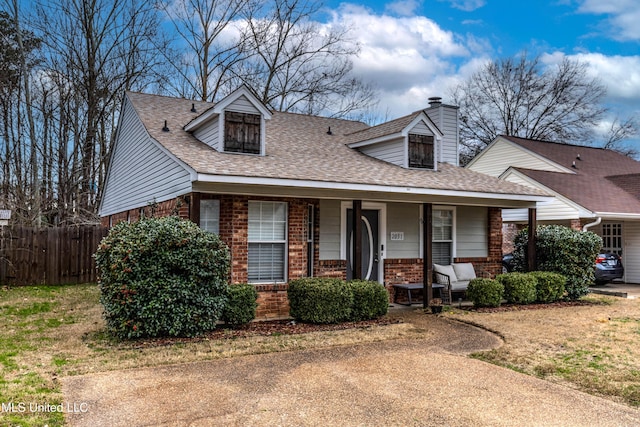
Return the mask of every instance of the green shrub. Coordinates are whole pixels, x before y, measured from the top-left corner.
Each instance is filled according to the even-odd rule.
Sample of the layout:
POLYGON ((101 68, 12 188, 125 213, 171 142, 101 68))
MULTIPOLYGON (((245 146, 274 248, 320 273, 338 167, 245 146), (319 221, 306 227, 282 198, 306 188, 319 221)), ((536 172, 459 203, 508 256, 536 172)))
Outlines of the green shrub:
POLYGON ((351 310, 350 320, 355 321, 374 319, 387 314, 389 303, 389 298, 387 290, 382 284, 372 281, 354 280, 347 283, 353 295, 353 304, 351 310))
MULTIPOLYGON (((583 232, 557 225, 537 226, 536 236, 537 270, 555 272, 564 275, 567 279, 565 287, 567 297, 573 301, 588 293, 588 288, 594 281, 594 263, 597 255, 602 245, 602 239, 597 235, 591 232, 583 232)), ((526 257, 528 237, 527 229, 523 229, 516 237, 514 241, 514 270, 519 271, 526 271, 526 257)))
POLYGON ((303 278, 289 281, 287 293, 290 306, 290 316, 299 321, 309 323, 337 323, 349 320, 351 315, 351 309, 353 305, 353 293, 350 286, 343 280, 331 278, 303 278))
POLYGON ((108 331, 121 339, 143 337, 168 336, 192 336, 214 329, 225 305, 229 267, 229 251, 225 244, 215 235, 202 230, 196 224, 173 217, 159 218, 145 218, 133 223, 122 222, 116 225, 101 242, 95 255, 105 319, 108 331))
POLYGON ((557 301, 563 298, 565 290, 566 277, 558 273, 539 271, 527 273, 536 279, 536 301, 542 303, 548 303, 557 301))
POLYGON ((471 300, 476 307, 498 307, 501 303, 504 292, 504 286, 496 280, 485 278, 477 278, 470 281, 466 293, 467 298, 471 300))
POLYGON ((256 309, 258 305, 256 301, 258 296, 255 286, 246 283, 230 285, 227 290, 227 301, 221 316, 221 320, 230 325, 241 325, 246 324, 255 319, 256 313, 256 309))
POLYGON ((514 273, 499 274, 496 278, 504 287, 504 297, 508 303, 523 304, 529 304, 536 301, 536 278, 525 273, 513 272, 514 273))

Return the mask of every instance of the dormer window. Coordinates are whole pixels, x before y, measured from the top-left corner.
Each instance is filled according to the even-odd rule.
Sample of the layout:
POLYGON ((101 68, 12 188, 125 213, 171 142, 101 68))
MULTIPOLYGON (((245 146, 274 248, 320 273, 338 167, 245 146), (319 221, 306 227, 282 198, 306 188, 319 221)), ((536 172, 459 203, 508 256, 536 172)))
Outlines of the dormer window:
POLYGON ((261 154, 261 116, 257 114, 242 113, 226 111, 224 115, 225 117, 225 128, 224 151, 249 154, 261 154))
POLYGON ((409 167, 413 168, 434 169, 434 139, 433 135, 408 134, 409 142, 408 150, 409 154, 409 167))

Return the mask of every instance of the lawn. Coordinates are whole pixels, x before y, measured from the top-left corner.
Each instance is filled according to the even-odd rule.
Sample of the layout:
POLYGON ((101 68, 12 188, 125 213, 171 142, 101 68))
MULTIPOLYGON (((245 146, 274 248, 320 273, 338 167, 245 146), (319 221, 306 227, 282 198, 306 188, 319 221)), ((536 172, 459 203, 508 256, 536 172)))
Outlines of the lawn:
MULTIPOLYGON (((240 337, 230 334, 226 338, 159 342, 150 344, 146 341, 118 342, 105 335, 99 300, 99 291, 96 285, 11 288, 0 290, 0 393, 2 406, 2 422, 23 426, 62 426, 65 420, 61 413, 41 409, 71 404, 80 402, 64 402, 58 378, 67 376, 118 369, 181 363, 262 353, 352 344, 393 339, 419 339, 430 332, 409 323, 414 316, 434 316, 416 311, 404 323, 360 329, 314 332, 294 335, 280 334, 240 337), (41 405, 40 409, 30 405, 41 405)), ((497 349, 472 356, 552 381, 563 383, 634 406, 640 406, 640 301, 600 297, 590 299, 598 304, 583 306, 489 313, 478 313, 461 310, 450 310, 441 316, 479 325, 504 337, 504 345, 497 349)))

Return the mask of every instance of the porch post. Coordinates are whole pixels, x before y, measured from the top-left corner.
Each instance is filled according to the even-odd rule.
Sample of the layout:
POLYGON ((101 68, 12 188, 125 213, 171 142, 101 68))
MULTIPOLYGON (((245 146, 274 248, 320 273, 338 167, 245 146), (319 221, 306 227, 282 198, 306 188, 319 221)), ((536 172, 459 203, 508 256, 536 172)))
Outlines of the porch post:
POLYGON ((536 208, 528 208, 528 234, 527 257, 527 271, 535 271, 537 267, 536 264, 537 257, 536 254, 536 230, 537 226, 536 213, 536 208))
POLYGON ((423 242, 423 308, 427 308, 431 302, 433 297, 432 278, 433 274, 432 269, 432 203, 423 203, 423 234, 422 238, 423 242))
POLYGON ((353 200, 352 205, 353 240, 352 267, 352 279, 362 279, 362 219, 361 221, 362 213, 362 200, 353 200))
POLYGON ((200 207, 201 193, 193 192, 191 195, 189 202, 189 219, 196 224, 200 226, 200 207))

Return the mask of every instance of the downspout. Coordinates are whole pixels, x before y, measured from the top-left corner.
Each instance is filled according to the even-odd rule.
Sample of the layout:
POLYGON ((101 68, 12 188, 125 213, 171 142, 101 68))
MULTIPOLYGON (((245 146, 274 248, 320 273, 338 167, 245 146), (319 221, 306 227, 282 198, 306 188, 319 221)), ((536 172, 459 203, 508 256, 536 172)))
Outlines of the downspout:
POLYGON ((594 226, 596 226, 600 224, 602 219, 601 217, 597 217, 597 218, 594 222, 586 224, 583 226, 582 231, 585 232, 590 228, 594 226))

